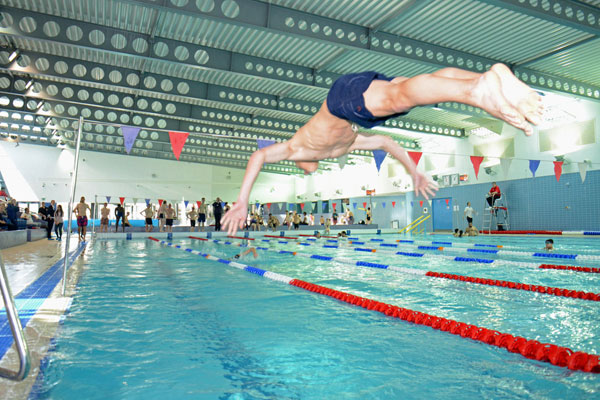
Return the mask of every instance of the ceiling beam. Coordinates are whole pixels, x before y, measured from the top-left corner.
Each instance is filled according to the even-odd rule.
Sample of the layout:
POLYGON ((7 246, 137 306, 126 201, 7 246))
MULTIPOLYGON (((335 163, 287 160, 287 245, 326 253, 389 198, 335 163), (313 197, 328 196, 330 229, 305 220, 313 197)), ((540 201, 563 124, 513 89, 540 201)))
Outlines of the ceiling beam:
POLYGON ((598 36, 600 35, 600 10, 595 7, 587 5, 581 2, 566 0, 554 0, 550 1, 544 0, 527 1, 519 0, 479 0, 486 3, 499 7, 511 10, 538 18, 546 20, 598 36))

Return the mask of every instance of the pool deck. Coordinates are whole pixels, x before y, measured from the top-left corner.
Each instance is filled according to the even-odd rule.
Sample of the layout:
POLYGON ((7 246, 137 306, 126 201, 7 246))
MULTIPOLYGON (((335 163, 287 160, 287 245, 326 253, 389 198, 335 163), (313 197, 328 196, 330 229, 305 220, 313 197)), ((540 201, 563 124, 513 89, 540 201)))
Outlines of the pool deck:
MULTIPOLYGON (((62 284, 58 284, 46 298, 40 300, 40 304, 35 313, 28 322, 24 330, 31 358, 31 365, 28 377, 20 382, 15 382, 0 378, 0 391, 2 398, 13 399, 27 399, 32 387, 36 381, 41 361, 46 355, 51 345, 51 340, 55 336, 60 322, 71 303, 71 296, 83 265, 82 257, 77 257, 69 272, 66 296, 62 296, 62 284)), ((16 297, 61 260, 64 253, 64 242, 41 240, 1 250, 4 260, 12 294, 16 297)), ((1 367, 13 370, 18 369, 18 357, 13 344, 0 361, 1 367)), ((77 240, 73 239, 70 245, 70 251, 77 249, 77 240)), ((24 317, 22 313, 20 317, 23 321, 24 317)), ((0 309, 5 305, 1 304, 0 309)))

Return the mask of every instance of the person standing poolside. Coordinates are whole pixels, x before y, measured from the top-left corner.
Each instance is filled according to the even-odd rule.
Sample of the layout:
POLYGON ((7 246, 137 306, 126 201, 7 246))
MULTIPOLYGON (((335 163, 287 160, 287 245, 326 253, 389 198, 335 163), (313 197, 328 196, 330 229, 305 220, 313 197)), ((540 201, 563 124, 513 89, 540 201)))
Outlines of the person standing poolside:
POLYGON ((108 207, 106 206, 108 205, 105 201, 103 208, 101 208, 100 213, 101 211, 100 228, 100 232, 107 232, 109 223, 109 218, 110 211, 108 207))
POLYGON ((206 220, 207 209, 206 202, 205 198, 203 197, 198 207, 198 222, 199 226, 201 229, 201 231, 204 231, 206 220))
POLYGON ((405 114, 414 107, 449 102, 457 102, 480 108, 530 135, 534 132, 530 123, 537 124, 541 122, 543 109, 541 96, 515 77, 508 67, 502 64, 496 64, 483 74, 452 68, 445 68, 430 74, 423 74, 409 78, 403 77, 392 78, 373 71, 345 75, 336 80, 330 89, 327 98, 318 112, 287 141, 273 144, 255 151, 249 159, 237 201, 223 221, 229 234, 235 234, 246 219, 249 198, 252 187, 264 163, 274 163, 284 160, 295 161, 297 166, 308 174, 316 171, 320 160, 339 157, 356 150, 383 150, 402 163, 412 177, 415 194, 428 198, 434 195, 437 185, 420 172, 402 147, 389 136, 359 134, 359 125, 367 129, 383 124, 386 120, 405 114))
POLYGON ((187 217, 189 218, 190 222, 190 232, 194 232, 196 230, 195 226, 196 222, 196 219, 198 219, 199 214, 196 210, 194 206, 192 206, 192 210, 187 213, 187 217))
POLYGON ((131 225, 129 221, 130 212, 126 212, 124 216, 123 217, 123 222, 122 220, 123 228, 123 232, 125 231, 125 227, 131 227, 131 225))
POLYGON ((164 232, 164 229, 166 221, 166 213, 167 205, 166 201, 163 200, 162 204, 159 207, 158 212, 158 216, 157 216, 159 224, 159 232, 164 232))
POLYGON ((165 212, 166 220, 166 232, 172 232, 173 220, 175 219, 176 213, 175 209, 173 209, 171 204, 168 204, 168 207, 165 212))
POLYGON ((141 213, 145 218, 145 231, 148 232, 152 232, 153 230, 153 225, 154 209, 152 203, 148 203, 146 209, 141 213))
POLYGON ((298 230, 301 220, 300 214, 294 211, 292 219, 293 225, 294 230, 298 230))
POLYGON ((54 214, 54 230, 58 241, 62 240, 63 227, 64 223, 64 213, 61 205, 57 205, 56 210, 54 214))
POLYGON ((51 200, 50 204, 46 207, 46 220, 47 224, 46 228, 47 232, 47 238, 48 240, 52 240, 52 231, 54 224, 54 214, 56 209, 56 205, 54 200, 51 200))
POLYGON ((468 224, 471 224, 473 221, 473 215, 475 212, 473 208, 471 207, 471 203, 469 202, 467 202, 467 204, 464 210, 464 215, 466 218, 468 224))
POLYGON ((371 224, 372 218, 372 212, 370 207, 368 207, 366 211, 366 224, 371 224))
POLYGON ((115 210, 116 222, 115 232, 118 232, 119 223, 122 219, 123 221, 123 233, 125 229, 124 223, 125 211, 124 207, 120 204, 118 204, 115 210))
MULTIPOLYGON (((77 217, 77 222, 79 237, 79 242, 85 242, 86 237, 88 220, 87 215, 87 211, 89 210, 91 211, 90 207, 85 202, 85 197, 82 196, 79 203, 75 207, 73 211, 77 217)), ((70 229, 70 227, 67 228, 70 229)))
MULTIPOLYGON (((220 231, 221 229, 221 220, 223 213, 223 207, 221 199, 218 196, 215 201, 212 205, 213 209, 213 213, 215 220, 215 231, 220 231)), ((243 216, 246 217, 246 215, 243 216)))

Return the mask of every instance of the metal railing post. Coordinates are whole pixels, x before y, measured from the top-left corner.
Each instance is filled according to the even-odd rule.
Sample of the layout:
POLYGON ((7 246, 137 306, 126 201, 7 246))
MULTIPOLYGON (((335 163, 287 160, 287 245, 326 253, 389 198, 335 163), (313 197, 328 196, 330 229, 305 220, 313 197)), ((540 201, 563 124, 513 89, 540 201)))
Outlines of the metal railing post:
POLYGON ((11 371, 4 368, 0 368, 0 377, 6 378, 11 380, 20 381, 26 377, 30 368, 30 358, 28 348, 20 321, 19 316, 14 303, 14 299, 10 290, 3 260, 0 252, 0 289, 4 303, 8 320, 9 322, 19 358, 19 368, 17 372, 11 371))
POLYGON ((66 286, 66 280, 68 265, 68 260, 71 228, 73 208, 73 203, 75 195, 78 171, 78 167, 80 151, 80 145, 83 122, 83 117, 80 115, 76 144, 73 173, 71 178, 71 190, 70 199, 68 205, 68 222, 67 239, 65 245, 65 252, 63 270, 63 278, 62 295, 65 296, 66 286))

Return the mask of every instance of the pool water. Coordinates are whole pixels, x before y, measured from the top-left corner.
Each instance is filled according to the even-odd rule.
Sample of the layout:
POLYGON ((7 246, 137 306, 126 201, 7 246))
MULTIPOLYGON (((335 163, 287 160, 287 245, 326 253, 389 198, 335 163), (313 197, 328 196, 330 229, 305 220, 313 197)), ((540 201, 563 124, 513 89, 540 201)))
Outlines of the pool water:
MULTIPOLYGON (((96 241, 86 250, 86 266, 68 316, 42 374, 30 397, 41 399, 104 399, 250 399, 479 398, 590 399, 599 397, 600 375, 578 372, 534 361, 498 348, 392 318, 252 274, 177 249, 149 241, 96 241)), ((259 251, 260 258, 244 257, 243 263, 339 290, 404 307, 590 353, 600 354, 600 303, 414 275, 275 253, 280 249, 436 271, 599 292, 600 275, 478 263, 455 263, 442 258, 417 259, 384 253, 358 253, 349 245, 339 249, 270 242, 253 243, 275 251, 259 251)), ((172 242, 220 257, 230 257, 239 252, 239 247, 177 238, 172 242)), ((468 238, 479 243, 501 243, 535 251, 540 238, 468 238)), ((600 253, 596 240, 560 238, 561 246, 600 253)), ((399 236, 385 235, 379 237, 391 242, 399 236)), ((361 236, 361 240, 378 237, 361 236)))

